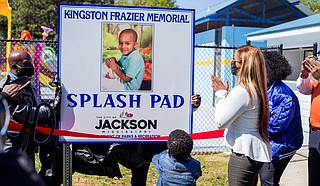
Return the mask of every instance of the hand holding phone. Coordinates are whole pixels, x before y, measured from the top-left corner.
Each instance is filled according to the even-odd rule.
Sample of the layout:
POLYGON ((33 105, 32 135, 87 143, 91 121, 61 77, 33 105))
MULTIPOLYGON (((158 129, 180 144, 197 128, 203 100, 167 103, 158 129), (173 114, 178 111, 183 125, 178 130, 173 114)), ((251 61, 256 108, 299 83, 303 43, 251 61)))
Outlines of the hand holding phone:
MULTIPOLYGON (((316 60, 315 60, 314 56, 309 56, 303 61, 303 65, 308 71, 309 72, 310 72, 313 77, 314 78, 318 80, 320 80, 320 63, 316 60)), ((302 70, 301 73, 303 72, 302 70)))

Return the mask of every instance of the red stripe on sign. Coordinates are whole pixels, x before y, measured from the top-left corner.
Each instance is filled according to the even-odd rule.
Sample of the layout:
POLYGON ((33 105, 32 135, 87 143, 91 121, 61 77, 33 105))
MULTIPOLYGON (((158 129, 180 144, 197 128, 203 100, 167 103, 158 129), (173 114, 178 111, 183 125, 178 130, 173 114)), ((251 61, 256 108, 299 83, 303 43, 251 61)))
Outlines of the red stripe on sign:
MULTIPOLYGON (((104 136, 100 135, 77 132, 72 131, 62 130, 55 129, 53 135, 56 136, 65 136, 74 137, 95 138, 108 138, 126 140, 167 140, 168 136, 155 137, 147 138, 119 138, 108 136, 104 136)), ((213 131, 209 131, 196 133, 190 134, 193 140, 197 140, 210 139, 223 137, 224 130, 215 130, 213 131)), ((13 131, 20 131, 23 125, 15 122, 10 122, 9 125, 8 130, 13 131)), ((51 129, 49 128, 37 126, 36 128, 37 132, 49 135, 51 129)))

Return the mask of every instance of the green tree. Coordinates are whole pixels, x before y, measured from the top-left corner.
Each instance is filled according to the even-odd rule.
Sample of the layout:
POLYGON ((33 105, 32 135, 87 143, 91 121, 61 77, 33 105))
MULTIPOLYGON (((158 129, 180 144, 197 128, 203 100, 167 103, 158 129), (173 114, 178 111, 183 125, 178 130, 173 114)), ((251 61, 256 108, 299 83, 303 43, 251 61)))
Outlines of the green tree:
POLYGON ((320 0, 301 0, 301 2, 309 7, 312 11, 316 13, 320 13, 320 0))
POLYGON ((28 30, 31 34, 33 39, 40 39, 42 35, 42 30, 40 26, 44 26, 52 28, 54 30, 52 34, 50 32, 50 35, 55 35, 57 30, 56 31, 57 13, 57 7, 56 5, 57 1, 47 0, 36 1, 14 0, 9 0, 10 5, 12 8, 12 38, 20 38, 20 34, 22 30, 28 30))
MULTIPOLYGON (((59 3, 74 4, 101 4, 106 5, 111 4, 118 5, 141 6, 149 6, 166 7, 164 8, 173 7, 178 7, 175 4, 175 0, 114 0, 7 0, 12 8, 12 21, 11 25, 12 29, 12 38, 20 38, 20 34, 22 30, 28 30, 31 34, 33 39, 41 39, 43 30, 42 31, 41 26, 51 27, 53 30, 46 39, 50 40, 56 40, 57 36, 58 26, 57 27, 58 13, 57 8, 59 3)), ((7 38, 7 21, 4 16, 0 16, 0 38, 7 38)))

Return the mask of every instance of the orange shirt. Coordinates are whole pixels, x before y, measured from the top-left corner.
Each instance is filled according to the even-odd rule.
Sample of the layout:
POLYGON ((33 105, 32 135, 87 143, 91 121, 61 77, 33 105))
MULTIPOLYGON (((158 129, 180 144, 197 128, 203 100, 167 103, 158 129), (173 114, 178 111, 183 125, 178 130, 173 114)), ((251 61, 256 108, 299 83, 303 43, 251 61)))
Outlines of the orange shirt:
POLYGON ((318 129, 316 130, 320 131, 320 83, 317 81, 313 81, 315 82, 312 82, 313 87, 312 90, 311 105, 310 118, 310 122, 313 128, 318 129))

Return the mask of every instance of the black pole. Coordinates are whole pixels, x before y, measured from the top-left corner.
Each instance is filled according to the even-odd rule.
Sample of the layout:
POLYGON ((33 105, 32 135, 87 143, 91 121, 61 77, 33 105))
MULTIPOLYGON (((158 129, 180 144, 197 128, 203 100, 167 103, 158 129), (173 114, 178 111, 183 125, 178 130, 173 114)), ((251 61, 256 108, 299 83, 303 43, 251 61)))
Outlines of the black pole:
POLYGON ((318 45, 315 41, 313 44, 313 56, 317 56, 317 45, 318 45))
POLYGON ((283 55, 283 44, 280 44, 280 54, 283 55))

